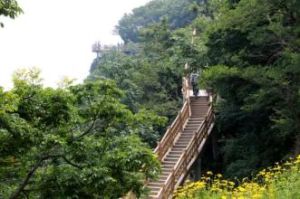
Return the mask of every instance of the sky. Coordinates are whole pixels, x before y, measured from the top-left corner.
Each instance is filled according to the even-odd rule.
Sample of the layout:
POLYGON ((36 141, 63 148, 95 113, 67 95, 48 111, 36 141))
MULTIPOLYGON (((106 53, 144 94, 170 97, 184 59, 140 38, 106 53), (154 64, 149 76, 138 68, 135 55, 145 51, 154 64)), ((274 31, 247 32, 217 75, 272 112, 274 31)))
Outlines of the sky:
POLYGON ((103 44, 116 44, 122 42, 119 36, 113 34, 114 27, 125 13, 130 13, 133 8, 146 4, 149 0, 47 0, 18 0, 19 4, 24 12, 14 20, 0 17, 0 21, 4 22, 5 27, 0 29, 0 86, 9 89, 12 87, 11 79, 13 72, 19 68, 29 68, 36 67, 41 68, 43 81, 44 85, 55 87, 59 81, 65 77, 75 78, 79 84, 88 74, 91 63, 96 56, 91 50, 91 47, 94 42, 99 41, 103 44))

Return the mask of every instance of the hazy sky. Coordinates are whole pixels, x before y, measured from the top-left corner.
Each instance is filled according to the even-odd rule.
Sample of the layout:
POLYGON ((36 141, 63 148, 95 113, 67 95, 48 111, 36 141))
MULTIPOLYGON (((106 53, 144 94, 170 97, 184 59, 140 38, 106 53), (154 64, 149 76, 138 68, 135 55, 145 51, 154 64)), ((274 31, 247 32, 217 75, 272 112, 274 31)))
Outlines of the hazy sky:
POLYGON ((45 86, 55 86, 57 82, 65 76, 78 79, 80 81, 88 75, 89 68, 92 61, 95 56, 91 51, 91 46, 95 41, 99 41, 104 44, 115 44, 121 41, 119 37, 113 34, 114 27, 118 21, 124 14, 129 12, 134 8, 144 4, 151 0, 49 0, 17 0, 24 11, 25 12, 14 20, 10 20, 0 17, 0 21, 4 21, 5 27, 0 29, 0 85, 7 88, 11 87, 11 75, 17 68, 36 67, 41 68, 45 86))

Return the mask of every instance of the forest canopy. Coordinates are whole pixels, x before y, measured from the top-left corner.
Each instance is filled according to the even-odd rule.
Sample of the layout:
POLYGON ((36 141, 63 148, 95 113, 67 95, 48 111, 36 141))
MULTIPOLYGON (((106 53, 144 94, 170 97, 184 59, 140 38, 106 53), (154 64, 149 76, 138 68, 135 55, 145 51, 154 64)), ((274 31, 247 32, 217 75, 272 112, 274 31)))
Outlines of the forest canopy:
POLYGON ((299 19, 300 2, 295 0, 269 0, 261 1, 257 0, 223 1, 189 1, 177 0, 175 5, 171 5, 171 1, 153 1, 145 6, 135 9, 133 13, 122 18, 117 27, 121 36, 126 43, 117 49, 104 52, 102 57, 94 62, 89 78, 93 79, 100 76, 116 80, 118 86, 125 88, 125 100, 133 110, 137 110, 142 107, 152 107, 160 115, 167 116, 171 121, 181 104, 181 81, 184 63, 189 63, 192 72, 203 71, 200 79, 202 87, 213 89, 218 98, 215 104, 216 118, 216 126, 215 130, 218 137, 219 152, 219 161, 209 166, 223 173, 228 177, 241 177, 250 175, 262 167, 268 166, 277 161, 299 153, 300 134, 299 129, 300 84, 299 80, 300 44, 299 19), (192 32, 196 32, 193 45, 191 44, 192 32))

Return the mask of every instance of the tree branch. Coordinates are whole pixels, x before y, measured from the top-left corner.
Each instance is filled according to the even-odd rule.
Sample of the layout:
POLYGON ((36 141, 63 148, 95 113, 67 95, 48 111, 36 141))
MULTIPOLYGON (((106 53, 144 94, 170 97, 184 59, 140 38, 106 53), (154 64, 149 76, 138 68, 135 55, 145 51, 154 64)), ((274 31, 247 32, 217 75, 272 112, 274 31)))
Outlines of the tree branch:
POLYGON ((89 133, 90 133, 90 132, 93 128, 95 126, 96 120, 95 118, 92 123, 88 129, 83 133, 77 137, 76 136, 75 141, 83 137, 89 133))
POLYGON ((20 194, 22 193, 24 189, 27 185, 30 179, 38 168, 41 166, 42 162, 48 158, 49 157, 45 157, 40 159, 31 167, 31 168, 27 174, 26 178, 23 181, 19 186, 16 191, 12 194, 11 195, 9 199, 15 199, 19 198, 20 194))
POLYGON ((90 131, 94 128, 97 118, 98 114, 99 116, 99 111, 97 111, 97 112, 93 117, 93 121, 89 128, 83 133, 74 139, 75 141, 81 138, 89 133, 90 133, 90 131))
POLYGON ((15 199, 19 198, 20 194, 24 191, 24 189, 27 185, 29 182, 29 181, 39 167, 42 165, 43 161, 44 161, 50 158, 60 157, 62 155, 44 155, 46 156, 42 156, 31 168, 27 174, 26 177, 16 190, 9 198, 10 199, 15 199))
POLYGON ((75 164, 76 163, 73 163, 64 156, 61 157, 69 164, 74 167, 75 167, 79 169, 83 169, 84 168, 80 166, 75 164))

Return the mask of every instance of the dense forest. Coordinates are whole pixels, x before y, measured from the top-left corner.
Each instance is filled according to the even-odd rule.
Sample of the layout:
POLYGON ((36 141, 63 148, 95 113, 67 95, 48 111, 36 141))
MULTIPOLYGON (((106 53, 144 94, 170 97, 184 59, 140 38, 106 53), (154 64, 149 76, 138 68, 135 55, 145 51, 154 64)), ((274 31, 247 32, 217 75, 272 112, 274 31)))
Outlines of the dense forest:
MULTIPOLYGON (((161 168, 152 150, 182 106, 182 96, 181 89, 185 63, 190 64, 190 72, 201 72, 199 83, 203 89, 212 89, 215 96, 214 104, 216 117, 214 132, 217 137, 218 157, 213 163, 203 162, 211 169, 223 173, 226 178, 242 178, 255 174, 262 168, 300 153, 300 0, 154 0, 143 6, 135 9, 120 20, 116 30, 125 43, 116 46, 103 48, 99 57, 94 59, 90 69, 90 73, 83 84, 73 85, 69 82, 65 82, 57 89, 43 87, 37 69, 17 71, 14 76, 14 88, 8 91, 0 90, 0 192, 0 198, 119 198, 131 190, 138 195, 142 195, 144 179, 155 178, 161 168), (192 42, 192 32, 196 33, 192 42)), ((14 18, 22 12, 16 1, 0 0, 0 15, 14 18)))
POLYGON ((241 177, 249 175, 259 168, 270 165, 274 162, 299 153, 300 136, 299 132, 300 118, 299 106, 300 72, 299 67, 300 61, 299 14, 300 2, 292 0, 284 1, 259 1, 255 0, 241 1, 183 1, 153 1, 145 6, 135 9, 132 14, 125 16, 119 23, 117 30, 126 43, 122 47, 103 52, 103 56, 93 65, 89 79, 100 77, 114 79, 119 87, 126 91, 125 103, 134 110, 141 108, 152 109, 158 114, 172 119, 176 114, 181 103, 180 88, 184 62, 189 63, 192 71, 202 70, 201 85, 205 88, 212 88, 217 96, 215 104, 217 118, 215 131, 217 131, 221 169, 228 177, 241 177), (193 28, 198 31, 192 46, 191 40, 193 28))

